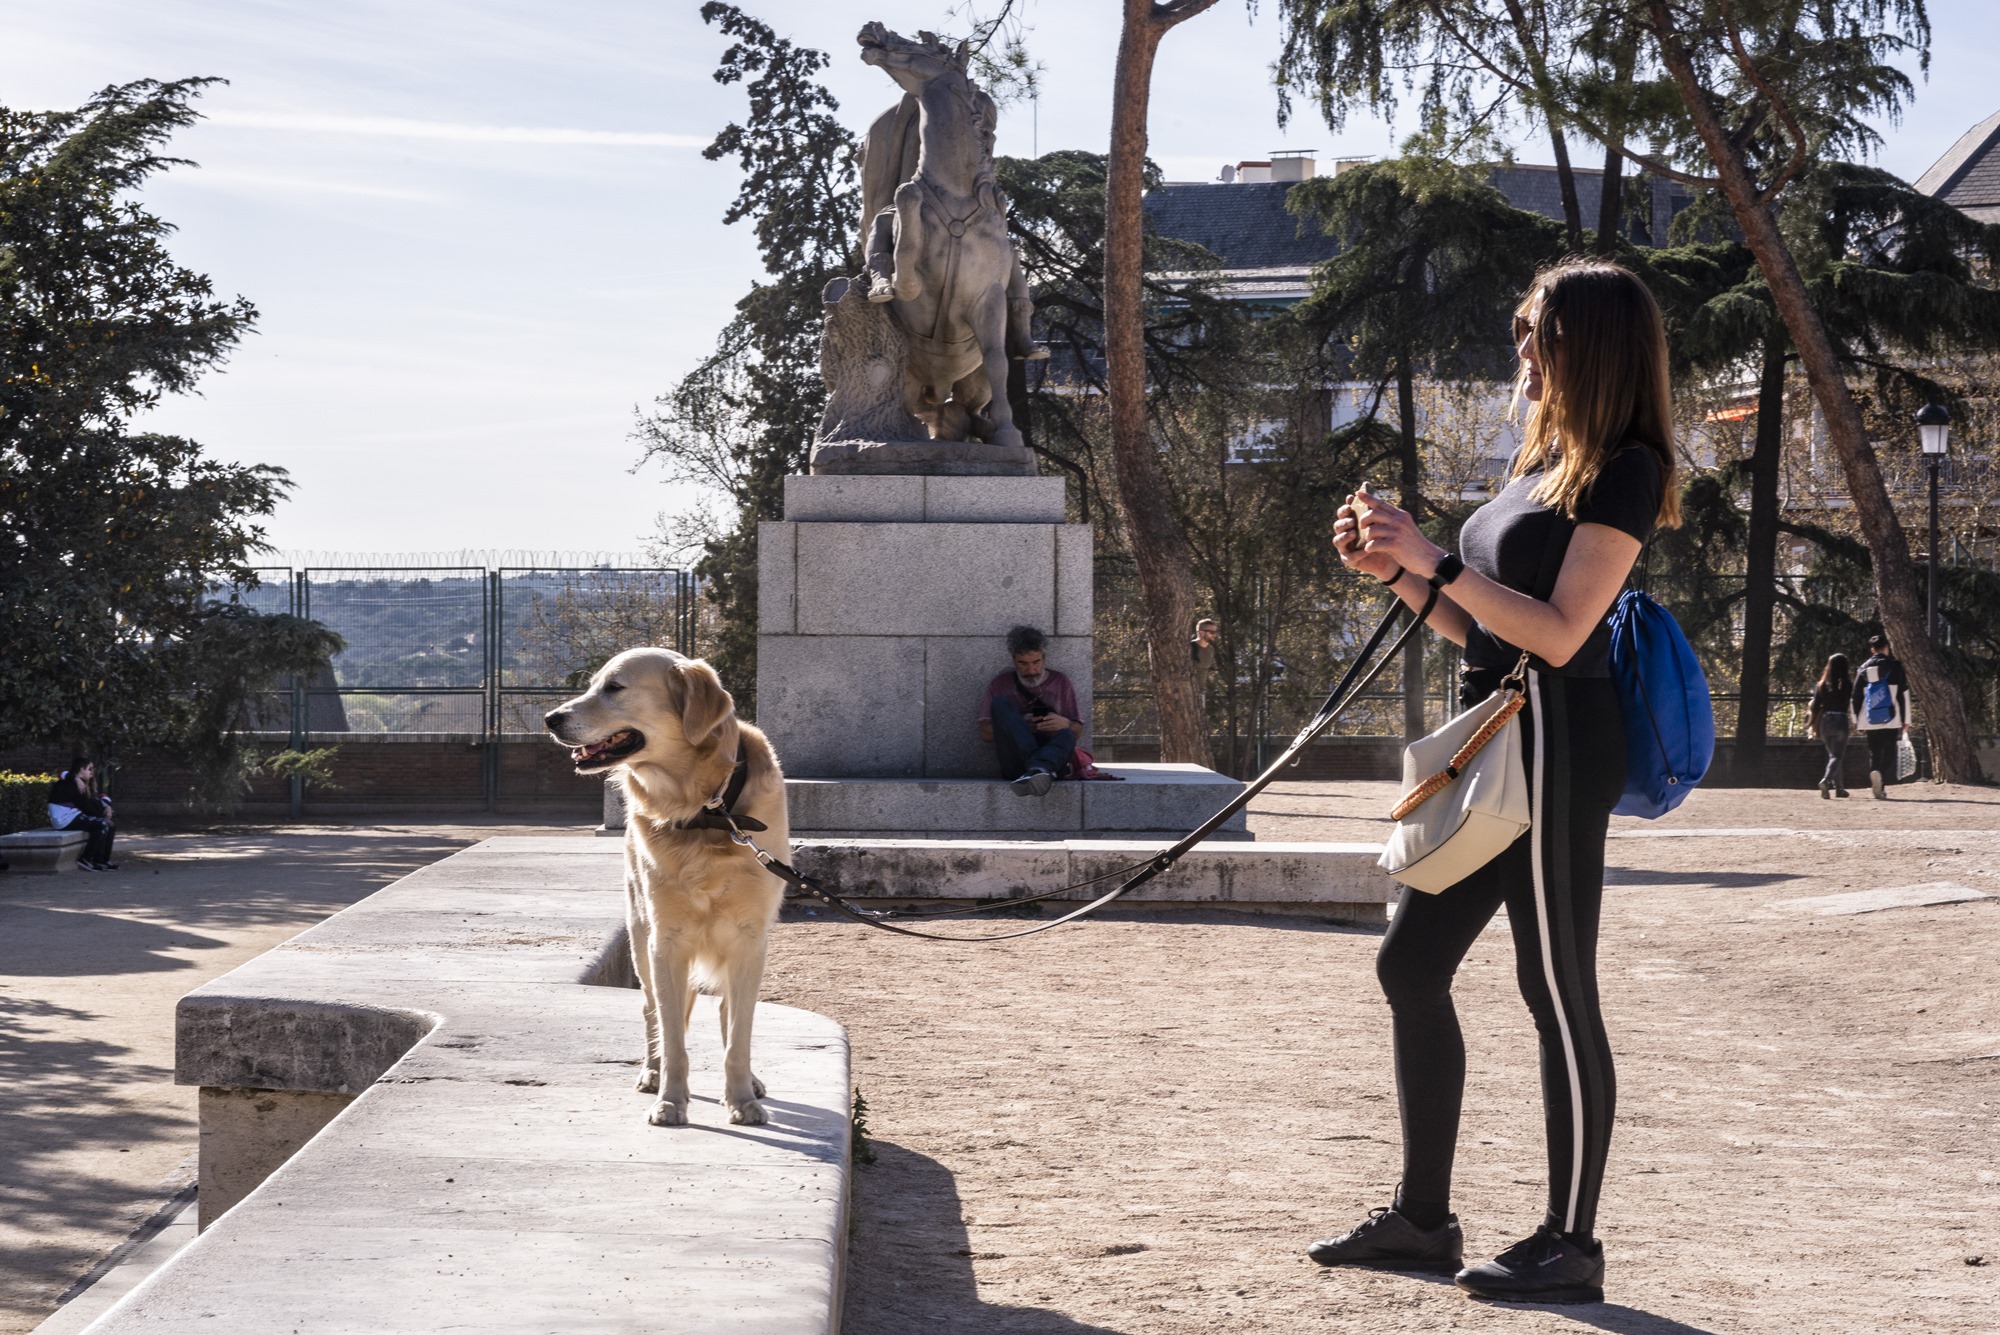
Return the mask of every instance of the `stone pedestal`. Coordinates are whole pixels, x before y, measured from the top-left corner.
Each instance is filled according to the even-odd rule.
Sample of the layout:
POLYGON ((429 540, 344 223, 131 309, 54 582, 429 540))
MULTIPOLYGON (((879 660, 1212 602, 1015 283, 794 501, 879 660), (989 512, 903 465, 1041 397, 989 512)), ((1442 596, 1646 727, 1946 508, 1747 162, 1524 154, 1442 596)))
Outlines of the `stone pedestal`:
POLYGON ((786 478, 784 522, 760 524, 758 722, 771 735, 788 775, 795 778, 997 779, 997 767, 976 726, 982 690, 1008 664, 1004 633, 1017 623, 1037 626, 1050 636, 1048 662, 1072 678, 1087 721, 1092 687, 1092 536, 1088 526, 1064 523, 1064 482, 1044 477, 812 475, 786 478))

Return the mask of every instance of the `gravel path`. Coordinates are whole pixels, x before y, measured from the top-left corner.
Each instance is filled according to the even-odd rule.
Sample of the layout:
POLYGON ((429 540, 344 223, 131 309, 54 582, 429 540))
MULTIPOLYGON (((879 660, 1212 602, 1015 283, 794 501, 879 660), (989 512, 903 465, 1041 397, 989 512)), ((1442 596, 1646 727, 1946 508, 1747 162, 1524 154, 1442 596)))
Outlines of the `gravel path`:
MULTIPOLYGON (((1609 1257, 1607 1305, 1565 1309, 1485 1308, 1440 1281, 1319 1270, 1300 1249, 1388 1199, 1398 1168, 1386 1018, 1371 972, 1379 933, 1294 919, 1186 913, 1095 921, 1003 947, 928 946, 825 921, 787 921, 774 942, 766 996, 829 1013, 849 1026, 878 1159, 858 1171, 845 1332, 1156 1332, 1596 1329, 1645 1335, 1703 1332, 1996 1331, 2000 1319, 2000 899, 1827 917, 1783 901, 1939 881, 2000 893, 2000 791, 1901 788, 1893 801, 1818 802, 1809 792, 1708 791, 1662 823, 1618 822, 1601 972, 1622 1104, 1601 1222, 1609 1257)), ((1546 1182, 1532 1031, 1516 992, 1504 921, 1476 945, 1457 986, 1472 1051, 1457 1200, 1473 1251, 1491 1255, 1539 1221, 1546 1182)), ((1251 823, 1263 838, 1378 838, 1387 785, 1291 784, 1260 798, 1251 823)))

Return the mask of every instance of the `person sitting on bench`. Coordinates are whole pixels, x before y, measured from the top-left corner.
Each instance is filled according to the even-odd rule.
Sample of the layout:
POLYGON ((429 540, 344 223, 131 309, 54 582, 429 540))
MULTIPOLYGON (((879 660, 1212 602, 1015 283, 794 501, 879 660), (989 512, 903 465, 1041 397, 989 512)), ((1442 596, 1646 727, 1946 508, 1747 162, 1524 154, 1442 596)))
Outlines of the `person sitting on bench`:
POLYGON ((71 829, 87 833, 89 839, 78 866, 89 871, 108 871, 118 869, 111 857, 115 826, 110 799, 98 795, 93 786, 94 764, 79 755, 48 790, 47 802, 51 826, 57 829, 71 829))
POLYGON ((1045 665, 1046 637, 1039 629, 1016 625, 1005 637, 1014 666, 994 677, 986 689, 979 719, 982 740, 993 744, 1002 775, 1018 796, 1043 795, 1074 762, 1077 744, 1085 728, 1073 683, 1065 674, 1045 665))

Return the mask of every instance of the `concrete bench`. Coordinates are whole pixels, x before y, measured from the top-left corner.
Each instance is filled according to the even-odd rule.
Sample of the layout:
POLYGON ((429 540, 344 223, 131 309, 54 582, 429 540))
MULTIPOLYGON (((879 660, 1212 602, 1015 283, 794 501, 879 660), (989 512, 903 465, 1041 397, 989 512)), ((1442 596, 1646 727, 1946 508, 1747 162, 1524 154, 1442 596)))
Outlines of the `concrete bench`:
MULTIPOLYGON (((1032 894, 1115 872, 1157 853, 1166 842, 1099 839, 1047 841, 807 838, 794 841, 795 866, 843 897, 866 901, 978 900, 1032 894)), ((1220 906, 1250 911, 1293 913, 1348 922, 1382 924, 1401 889, 1375 865, 1382 849, 1375 843, 1204 842, 1169 870, 1119 902, 1133 905, 1220 906)), ((1092 899, 1116 885, 1110 881, 1073 892, 1059 903, 1092 899)))
POLYGON ((844 1031, 825 1017, 775 1004, 759 1007, 754 1052, 772 1120, 766 1127, 730 1127, 720 1100, 720 1053, 713 999, 702 999, 691 1031, 693 1126, 664 1130, 644 1123, 651 1097, 633 1092, 642 1029, 624 941, 620 846, 583 837, 492 839, 421 870, 185 997, 177 1013, 177 1082, 199 1086, 201 1236, 88 1328, 97 1335, 214 1330, 332 1332, 683 1330, 768 1334, 833 1331, 838 1322, 850 1148, 848 1055, 844 1031))
POLYGON ((0 835, 0 862, 5 862, 11 874, 54 874, 75 871, 90 836, 84 830, 51 828, 0 835))

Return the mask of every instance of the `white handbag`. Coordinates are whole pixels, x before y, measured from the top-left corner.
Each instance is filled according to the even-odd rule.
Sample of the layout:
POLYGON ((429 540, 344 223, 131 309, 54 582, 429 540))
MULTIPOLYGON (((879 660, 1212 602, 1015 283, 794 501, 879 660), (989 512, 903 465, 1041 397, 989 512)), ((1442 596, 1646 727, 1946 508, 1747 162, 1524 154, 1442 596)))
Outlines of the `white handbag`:
POLYGON ((1899 736, 1897 744, 1896 779, 1900 783, 1915 777, 1918 768, 1917 757, 1913 742, 1906 736, 1899 736))
POLYGON ((1522 756, 1518 714, 1525 702, 1526 654, 1498 691, 1405 749, 1402 796, 1392 813, 1398 822, 1378 863, 1393 879, 1422 892, 1439 893, 1463 880, 1509 847, 1531 823, 1529 788, 1522 756))

